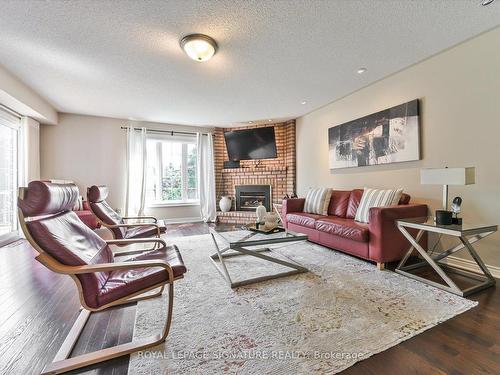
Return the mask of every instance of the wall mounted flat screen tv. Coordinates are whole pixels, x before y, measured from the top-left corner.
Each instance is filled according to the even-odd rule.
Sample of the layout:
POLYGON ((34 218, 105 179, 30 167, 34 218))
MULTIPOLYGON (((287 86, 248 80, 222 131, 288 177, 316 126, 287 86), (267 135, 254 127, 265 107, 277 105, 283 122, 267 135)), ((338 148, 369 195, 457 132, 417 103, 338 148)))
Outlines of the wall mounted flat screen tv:
POLYGON ((274 127, 265 127, 259 128, 241 130, 229 131, 224 133, 225 141, 229 159, 234 161, 241 160, 248 160, 261 159, 276 158, 277 154, 274 127))

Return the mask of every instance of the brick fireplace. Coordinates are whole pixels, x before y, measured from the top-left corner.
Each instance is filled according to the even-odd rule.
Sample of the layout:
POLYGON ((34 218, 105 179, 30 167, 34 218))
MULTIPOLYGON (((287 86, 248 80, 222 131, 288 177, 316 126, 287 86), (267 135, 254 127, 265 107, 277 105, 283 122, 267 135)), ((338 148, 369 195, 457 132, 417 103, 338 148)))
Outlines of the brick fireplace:
POLYGON ((228 159, 223 132, 233 129, 216 128, 214 134, 214 151, 218 216, 218 221, 224 223, 248 224, 255 219, 255 210, 236 209, 236 186, 247 185, 265 185, 270 186, 270 204, 272 210, 272 203, 281 203, 283 196, 295 192, 296 186, 296 154, 295 131, 295 119, 286 122, 242 127, 237 129, 247 129, 261 127, 273 126, 275 130, 277 153, 278 157, 273 159, 265 159, 258 161, 252 160, 240 162, 240 168, 228 169, 223 169, 223 162, 228 159), (219 210, 218 203, 222 195, 230 195, 233 203, 231 211, 224 213, 219 210))

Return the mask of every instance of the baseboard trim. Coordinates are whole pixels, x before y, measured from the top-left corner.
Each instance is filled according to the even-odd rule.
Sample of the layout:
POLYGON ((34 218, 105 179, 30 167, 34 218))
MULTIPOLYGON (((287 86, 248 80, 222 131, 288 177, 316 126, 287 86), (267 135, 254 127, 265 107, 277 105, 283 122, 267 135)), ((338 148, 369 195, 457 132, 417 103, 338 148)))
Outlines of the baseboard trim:
MULTIPOLYGON (((464 269, 464 270, 482 273, 479 267, 473 260, 464 259, 452 256, 446 257, 446 263, 453 266, 464 269)), ((500 280, 500 267, 488 265, 486 265, 491 274, 496 278, 500 280)))
POLYGON ((167 219, 163 219, 164 223, 169 224, 180 224, 193 223, 202 222, 202 221, 201 217, 187 217, 185 218, 177 218, 167 219))
POLYGON ((4 235, 0 238, 0 247, 3 247, 8 245, 21 239, 21 237, 17 231, 15 232, 4 235))

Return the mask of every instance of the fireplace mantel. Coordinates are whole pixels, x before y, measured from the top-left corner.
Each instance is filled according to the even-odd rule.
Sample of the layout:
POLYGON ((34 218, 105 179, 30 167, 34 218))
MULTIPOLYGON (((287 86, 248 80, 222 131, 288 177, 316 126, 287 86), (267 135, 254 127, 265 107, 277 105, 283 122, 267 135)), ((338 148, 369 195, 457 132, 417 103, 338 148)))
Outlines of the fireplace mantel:
POLYGON ((235 168, 223 169, 220 171, 224 174, 228 173, 233 174, 243 174, 247 173, 264 172, 269 172, 286 174, 288 169, 289 168, 285 166, 281 166, 279 167, 260 167, 253 168, 249 167, 243 168, 235 168))

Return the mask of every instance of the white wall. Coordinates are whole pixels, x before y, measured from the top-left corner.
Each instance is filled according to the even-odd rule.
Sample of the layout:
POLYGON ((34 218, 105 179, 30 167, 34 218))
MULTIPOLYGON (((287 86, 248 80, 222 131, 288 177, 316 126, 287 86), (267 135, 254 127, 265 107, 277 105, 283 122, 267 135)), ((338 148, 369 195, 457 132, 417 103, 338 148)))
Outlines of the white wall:
MULTIPOLYGON (((298 193, 303 196, 310 186, 327 186, 339 189, 348 189, 365 186, 382 187, 403 187, 413 198, 413 202, 426 202, 434 210, 440 206, 442 186, 420 185, 419 172, 421 167, 476 166, 476 185, 450 187, 450 197, 463 196, 463 216, 467 221, 500 224, 500 117, 500 28, 493 30, 371 85, 302 117, 297 120, 297 177, 298 193), (421 99, 422 139, 422 161, 330 171, 328 163, 328 128, 417 98, 421 99)), ((500 234, 496 233, 476 245, 487 264, 500 266, 500 234)))
MULTIPOLYGON (((59 114, 59 124, 55 126, 41 126, 41 178, 46 179, 57 179, 72 180, 79 186, 81 193, 85 196, 87 187, 96 184, 108 185, 110 193, 108 201, 114 208, 119 208, 123 211, 125 199, 125 183, 126 171, 125 167, 126 147, 126 132, 120 128, 128 124, 159 129, 196 131, 200 129, 206 131, 211 129, 152 123, 140 123, 119 119, 69 114, 59 114)), ((193 206, 163 207, 159 208, 147 208, 146 213, 165 219, 199 218, 199 205, 193 206)))
POLYGON ((42 123, 49 124, 56 124, 58 116, 56 111, 51 104, 9 72, 0 65, 0 103, 25 116, 31 117, 42 123))

